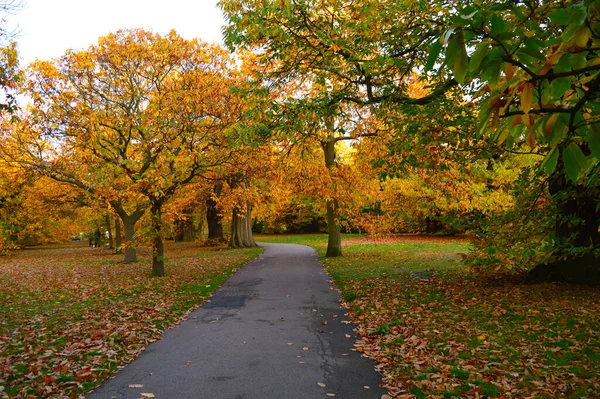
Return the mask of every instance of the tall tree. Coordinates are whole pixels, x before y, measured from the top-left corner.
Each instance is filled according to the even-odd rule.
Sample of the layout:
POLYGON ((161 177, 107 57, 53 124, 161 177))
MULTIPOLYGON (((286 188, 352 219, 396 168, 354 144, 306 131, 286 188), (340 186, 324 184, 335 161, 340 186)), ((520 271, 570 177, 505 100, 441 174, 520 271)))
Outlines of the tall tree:
MULTIPOLYGON (((294 109, 306 109, 319 116, 320 131, 329 131, 329 136, 321 139, 325 164, 331 172, 335 163, 335 141, 357 138, 344 134, 344 112, 338 112, 351 104, 364 106, 389 102, 399 105, 425 104, 437 98, 456 83, 453 79, 445 80, 445 76, 430 79, 437 86, 424 97, 416 98, 410 95, 408 83, 415 69, 424 66, 428 50, 422 44, 440 33, 440 29, 427 14, 437 15, 445 11, 435 3, 388 0, 371 0, 360 2, 344 0, 318 0, 248 1, 220 0, 220 4, 228 20, 225 30, 225 41, 232 48, 250 48, 256 51, 259 60, 267 72, 265 79, 270 87, 277 87, 286 97, 286 105, 275 104, 274 109, 277 114, 287 112, 295 117, 294 109), (293 88, 281 89, 291 83, 293 88), (308 90, 311 96, 304 96, 308 90)), ((339 214, 335 198, 328 198, 327 202, 330 231, 329 256, 341 255, 341 243, 338 224, 339 214)), ((294 124, 298 131, 309 130, 314 120, 299 128, 299 121, 294 124)), ((374 109, 365 109, 364 114, 376 113, 374 109)))
POLYGON ((60 59, 52 62, 39 61, 32 66, 28 86, 34 105, 30 110, 32 131, 38 133, 36 140, 45 140, 45 149, 53 150, 57 156, 41 152, 36 161, 39 170, 58 179, 76 184, 82 183, 78 167, 93 164, 93 169, 87 168, 85 178, 91 178, 90 187, 106 196, 124 224, 126 238, 131 237, 135 223, 146 209, 150 210, 153 241, 153 275, 164 275, 164 250, 162 238, 162 209, 164 204, 182 187, 198 178, 210 169, 227 161, 235 147, 229 145, 229 128, 235 121, 236 107, 232 99, 237 98, 231 87, 234 64, 228 53, 218 47, 194 40, 188 41, 172 32, 165 37, 141 30, 115 32, 100 39, 98 44, 84 51, 70 52, 60 59), (72 180, 64 179, 68 163, 79 160, 72 180), (124 202, 111 199, 125 197, 135 200, 134 210, 127 212, 124 202))

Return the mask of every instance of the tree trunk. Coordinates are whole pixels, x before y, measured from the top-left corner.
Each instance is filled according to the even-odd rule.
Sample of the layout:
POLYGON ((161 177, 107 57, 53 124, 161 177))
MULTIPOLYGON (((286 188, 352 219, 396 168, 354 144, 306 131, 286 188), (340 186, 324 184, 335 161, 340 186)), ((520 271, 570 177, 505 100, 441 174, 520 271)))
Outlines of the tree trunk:
POLYGON ((121 226, 121 222, 119 218, 115 218, 115 251, 118 255, 122 253, 122 241, 121 226))
POLYGON ((139 219, 144 215, 144 207, 139 206, 130 214, 127 213, 120 201, 109 201, 112 207, 119 216, 123 223, 125 238, 125 244, 126 246, 124 263, 131 263, 137 261, 137 255, 135 247, 135 225, 139 219))
POLYGON ((125 241, 125 254, 124 263, 130 263, 137 262, 137 255, 136 250, 134 245, 135 233, 135 224, 137 220, 135 220, 129 216, 121 220, 123 221, 125 241))
POLYGON ((195 237, 194 222, 191 209, 184 209, 182 218, 176 220, 175 225, 176 233, 174 238, 176 242, 189 242, 194 241, 195 237))
POLYGON ((105 221, 106 229, 108 233, 109 247, 110 249, 114 249, 114 241, 112 231, 111 223, 109 215, 106 215, 105 217, 105 221))
MULTIPOLYGON (((338 215, 338 204, 336 199, 329 199, 326 204, 327 216, 328 243, 326 255, 328 257, 342 256, 341 231, 338 215)), ((332 134, 327 141, 322 143, 322 147, 324 152, 325 163, 330 176, 332 176, 336 160, 335 145, 336 141, 334 136, 332 134)), ((329 130, 333 131, 333 126, 328 126, 329 130)))
POLYGON ((234 207, 231 225, 231 237, 229 246, 232 248, 243 248, 256 247, 257 245, 253 239, 252 230, 251 207, 245 203, 244 210, 237 206, 234 207))
POLYGON ((336 214, 337 205, 337 201, 331 200, 326 202, 327 216, 328 244, 327 249, 326 256, 331 257, 342 256, 341 234, 341 230, 336 214))
POLYGON ((162 202, 156 200, 151 207, 151 224, 153 239, 153 248, 152 271, 152 276, 165 276, 164 257, 164 245, 162 237, 162 202))
POLYGON ((215 197, 217 197, 221 194, 223 183, 219 183, 214 186, 213 194, 214 193, 214 198, 213 196, 206 200, 206 215, 208 231, 208 240, 222 242, 224 242, 224 235, 222 223, 222 218, 217 207, 217 203, 215 197))
MULTIPOLYGON (((600 258, 594 256, 591 250, 600 246, 599 218, 600 214, 597 209, 599 193, 596 188, 577 185, 567 179, 563 169, 558 167, 549 182, 549 191, 556 203, 557 215, 555 227, 555 235, 558 240, 558 247, 554 256, 556 260, 547 264, 538 265, 529 272, 527 280, 531 282, 559 281, 582 284, 600 285, 600 258), (579 248, 579 253, 572 251, 579 248)), ((563 161, 559 160, 560 167, 563 161)))

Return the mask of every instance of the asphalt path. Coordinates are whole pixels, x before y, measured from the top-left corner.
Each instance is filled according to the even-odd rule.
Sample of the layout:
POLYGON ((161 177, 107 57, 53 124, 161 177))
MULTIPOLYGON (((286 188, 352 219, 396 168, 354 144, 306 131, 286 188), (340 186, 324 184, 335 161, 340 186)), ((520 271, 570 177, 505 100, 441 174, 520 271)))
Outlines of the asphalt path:
POLYGON ((219 288, 212 297, 175 328, 168 330, 160 341, 150 344, 138 358, 118 372, 115 378, 107 380, 96 390, 88 395, 87 399, 130 398, 229 398, 234 399, 261 398, 380 398, 386 392, 379 387, 382 378, 374 369, 375 363, 352 350, 353 344, 358 338, 339 303, 340 296, 330 282, 313 249, 305 246, 289 244, 260 244, 266 249, 262 255, 242 268, 219 288))

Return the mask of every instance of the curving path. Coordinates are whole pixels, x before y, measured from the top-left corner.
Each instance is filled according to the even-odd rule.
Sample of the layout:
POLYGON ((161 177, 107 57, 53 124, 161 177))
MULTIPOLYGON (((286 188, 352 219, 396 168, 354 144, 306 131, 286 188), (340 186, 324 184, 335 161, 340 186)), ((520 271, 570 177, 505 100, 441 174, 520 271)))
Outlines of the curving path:
POLYGON ((95 391, 88 395, 87 399, 112 398, 141 398, 143 393, 151 393, 156 398, 261 398, 326 398, 335 393, 335 398, 380 398, 386 392, 378 387, 382 379, 374 369, 374 363, 351 350, 356 336, 344 315, 345 311, 339 306, 339 292, 330 289, 329 278, 323 270, 313 249, 301 245, 283 244, 260 244, 266 249, 261 256, 245 266, 216 290, 211 300, 189 315, 188 319, 164 334, 163 339, 148 346, 139 358, 118 372, 114 379, 108 380, 95 391))

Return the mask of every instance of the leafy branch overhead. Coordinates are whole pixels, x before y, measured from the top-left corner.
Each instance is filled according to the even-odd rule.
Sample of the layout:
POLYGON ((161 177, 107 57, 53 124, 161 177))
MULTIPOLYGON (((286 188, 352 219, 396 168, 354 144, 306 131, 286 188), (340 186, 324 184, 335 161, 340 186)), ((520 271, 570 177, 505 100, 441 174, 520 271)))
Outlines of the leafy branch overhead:
POLYGON ((600 3, 596 1, 583 1, 567 6, 557 2, 521 2, 484 3, 457 8, 455 13, 445 20, 447 30, 433 41, 427 69, 449 68, 472 97, 481 101, 476 136, 487 130, 493 131, 493 140, 510 148, 523 140, 530 148, 541 147, 547 151, 541 168, 551 175, 560 163, 564 164, 566 175, 574 182, 580 181, 591 184, 597 180, 600 156, 600 105, 598 99, 600 87, 600 3))

